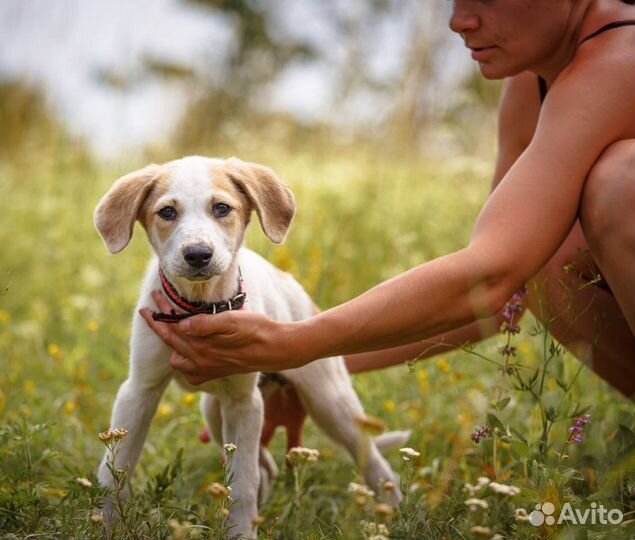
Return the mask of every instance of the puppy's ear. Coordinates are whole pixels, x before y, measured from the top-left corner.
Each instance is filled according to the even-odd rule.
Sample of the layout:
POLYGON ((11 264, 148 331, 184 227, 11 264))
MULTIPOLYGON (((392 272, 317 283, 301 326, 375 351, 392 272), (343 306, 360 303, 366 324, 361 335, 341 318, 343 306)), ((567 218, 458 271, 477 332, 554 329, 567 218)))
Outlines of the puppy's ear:
POLYGON ((128 174, 118 179, 112 187, 103 197, 96 208, 94 216, 95 225, 102 237, 110 253, 118 253, 126 247, 131 238, 140 207, 150 192, 160 169, 159 165, 148 165, 142 169, 128 174))
POLYGON ((293 193, 279 178, 271 169, 257 164, 245 162, 236 158, 230 158, 227 162, 230 177, 237 186, 245 193, 257 212, 261 226, 265 234, 273 243, 280 244, 285 240, 287 233, 294 216, 296 207, 293 193))

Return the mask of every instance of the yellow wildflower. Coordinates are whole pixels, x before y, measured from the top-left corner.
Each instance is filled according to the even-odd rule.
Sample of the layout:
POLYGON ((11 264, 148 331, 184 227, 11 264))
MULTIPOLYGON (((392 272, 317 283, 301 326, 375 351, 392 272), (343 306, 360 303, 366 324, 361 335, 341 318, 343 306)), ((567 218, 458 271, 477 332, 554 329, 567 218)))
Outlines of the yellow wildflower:
POLYGON ((50 357, 59 362, 62 358, 62 354, 61 349, 59 345, 55 343, 51 343, 50 345, 49 343, 47 350, 50 357))
POLYGON ((442 358, 438 360, 437 364, 438 368, 446 374, 450 372, 450 365, 446 358, 442 358))
POLYGON ((66 414, 70 414, 74 412, 77 408, 77 402, 74 400, 70 400, 65 402, 64 407, 64 411, 66 414))
POLYGON ((171 415, 173 411, 173 407, 171 405, 167 404, 161 404, 158 409, 158 413, 157 413, 159 417, 163 418, 167 417, 171 415))
POLYGON ((195 394, 191 393, 186 393, 183 397, 181 402, 185 405, 189 406, 193 404, 195 402, 196 398, 195 399, 195 394))
POLYGON ((10 320, 10 314, 8 311, 4 310, 0 310, 0 323, 5 324, 7 324, 10 320))
POLYGON ((384 409, 387 411, 385 412, 391 413, 395 411, 396 405, 394 401, 389 399, 390 400, 386 400, 384 404, 384 409))
POLYGON ((98 322, 94 320, 92 320, 88 322, 86 328, 91 332, 95 332, 98 330, 99 326, 98 322))
POLYGON ((417 371, 416 375, 417 381, 419 388, 420 393, 424 395, 428 393, 429 389, 429 372, 425 369, 417 371))
POLYGON ((58 497, 65 497, 68 493, 66 490, 54 488, 44 488, 42 491, 48 495, 52 495, 58 497))

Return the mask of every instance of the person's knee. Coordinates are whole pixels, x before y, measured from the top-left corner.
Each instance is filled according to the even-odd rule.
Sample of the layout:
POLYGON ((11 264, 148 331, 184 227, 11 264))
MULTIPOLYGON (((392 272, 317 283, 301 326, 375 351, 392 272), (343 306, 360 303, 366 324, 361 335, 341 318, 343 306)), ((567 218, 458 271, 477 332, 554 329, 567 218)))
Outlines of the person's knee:
POLYGON ((624 218, 632 212, 631 204, 635 196, 635 140, 625 140, 614 143, 605 150, 591 170, 587 178, 582 195, 580 207, 580 219, 585 236, 591 244, 595 244, 610 235, 618 234, 624 225, 624 218))

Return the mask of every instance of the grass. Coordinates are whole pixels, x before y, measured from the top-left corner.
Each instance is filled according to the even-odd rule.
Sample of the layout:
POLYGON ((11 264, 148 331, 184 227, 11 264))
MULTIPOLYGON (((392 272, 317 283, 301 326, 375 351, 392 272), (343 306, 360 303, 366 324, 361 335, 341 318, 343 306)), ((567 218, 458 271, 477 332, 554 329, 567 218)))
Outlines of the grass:
MULTIPOLYGON (((518 351, 512 366, 523 365, 505 372, 490 361, 504 362, 497 349, 506 342, 502 336, 477 347, 423 362, 355 377, 355 385, 369 414, 382 419, 390 429, 413 429, 410 445, 421 455, 406 463, 396 450, 387 457, 401 474, 406 497, 399 510, 391 513, 375 498, 348 490, 350 482, 362 482, 352 463, 310 424, 306 427, 304 445, 321 450, 320 460, 281 474, 271 498, 262 509, 261 539, 380 539, 385 525, 391 538, 586 538, 632 538, 635 496, 633 406, 559 348, 532 319, 526 318, 513 342, 518 351), (533 510, 535 504, 545 502, 587 509, 592 502, 623 511, 627 523, 620 526, 534 526, 517 519, 517 509, 533 510), (501 495, 489 486, 473 492, 488 505, 471 512, 465 503, 472 485, 484 476, 521 489, 519 495, 501 495), (593 416, 582 443, 565 445, 572 420, 588 410, 593 416), (477 444, 470 439, 476 425, 492 428, 492 435, 477 444)), ((130 318, 149 253, 140 228, 126 252, 110 257, 92 226, 92 210, 116 177, 145 162, 97 165, 61 137, 38 153, 28 146, 0 160, 0 243, 3 247, 0 272, 0 529, 1 538, 103 538, 107 534, 89 513, 104 495, 94 476, 105 447, 96 435, 107 428, 114 394, 126 375, 130 318)), ((332 306, 401 271, 466 245, 472 224, 487 193, 492 160, 490 151, 449 159, 418 156, 385 148, 320 143, 259 145, 258 138, 245 134, 214 149, 214 155, 235 155, 272 166, 294 189, 300 208, 286 246, 270 246, 254 222, 248 244, 300 280, 322 308, 332 306)), ((115 533, 116 538, 223 538, 222 513, 228 501, 215 499, 206 489, 214 482, 225 483, 219 448, 197 442, 201 422, 195 396, 170 387, 160 405, 133 481, 134 495, 126 504, 126 521, 115 533)), ((278 463, 282 464, 284 440, 277 436, 272 447, 278 463)), ((167 151, 154 150, 155 161, 173 158, 167 151)))

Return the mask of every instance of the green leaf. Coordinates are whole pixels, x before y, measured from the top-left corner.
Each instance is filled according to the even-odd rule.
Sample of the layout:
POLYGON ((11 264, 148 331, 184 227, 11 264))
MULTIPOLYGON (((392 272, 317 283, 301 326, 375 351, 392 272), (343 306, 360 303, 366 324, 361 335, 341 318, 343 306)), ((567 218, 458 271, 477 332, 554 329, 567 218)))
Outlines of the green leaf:
POLYGON ((510 397, 506 397, 497 401, 492 404, 493 408, 499 411, 502 411, 509 403, 511 399, 510 397))
POLYGON ((522 433, 515 428, 510 426, 510 430, 513 435, 520 441, 524 444, 527 445, 528 443, 527 439, 524 437, 522 433))
POLYGON ((488 413, 487 416, 487 424, 491 427, 493 427, 499 429, 499 430, 504 432, 505 428, 503 424, 500 420, 496 415, 492 413, 488 413))

